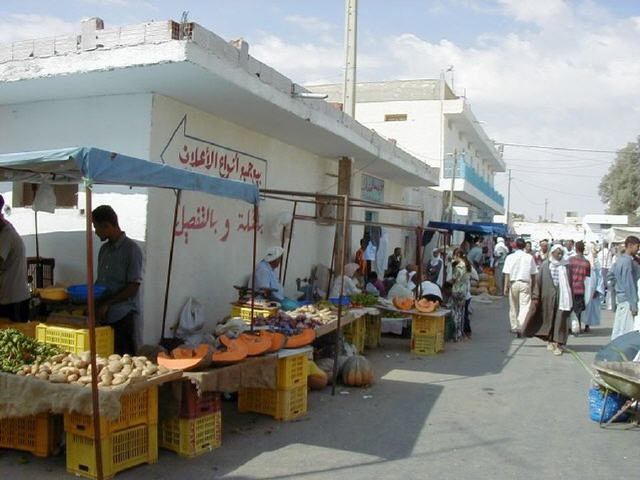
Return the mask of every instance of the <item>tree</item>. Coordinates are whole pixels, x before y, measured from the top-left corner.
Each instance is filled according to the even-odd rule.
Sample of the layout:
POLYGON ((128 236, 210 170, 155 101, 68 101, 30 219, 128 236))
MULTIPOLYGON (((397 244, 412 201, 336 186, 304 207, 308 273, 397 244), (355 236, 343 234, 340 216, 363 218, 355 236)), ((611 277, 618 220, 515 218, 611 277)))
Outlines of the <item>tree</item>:
POLYGON ((607 213, 634 216, 640 205, 640 136, 635 143, 630 143, 618 152, 615 160, 609 168, 608 173, 603 177, 599 186, 599 193, 602 200, 607 206, 607 213))

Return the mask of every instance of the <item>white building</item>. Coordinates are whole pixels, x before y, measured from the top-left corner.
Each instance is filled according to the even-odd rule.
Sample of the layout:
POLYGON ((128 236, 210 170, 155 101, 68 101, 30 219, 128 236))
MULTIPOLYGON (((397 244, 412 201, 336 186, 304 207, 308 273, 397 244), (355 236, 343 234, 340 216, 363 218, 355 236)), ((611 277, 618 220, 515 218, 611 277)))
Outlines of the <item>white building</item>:
MULTIPOLYGON (((455 206, 469 207, 467 218, 456 215, 458 221, 492 221, 494 215, 504 213, 504 198, 494 189, 494 176, 496 172, 505 172, 505 165, 502 156, 476 119, 466 98, 457 96, 443 80, 424 79, 361 83, 357 84, 355 117, 360 122, 396 143, 429 165, 441 169, 438 190, 449 192, 454 180, 455 206), (453 178, 454 156, 457 156, 455 178, 453 178)), ((312 91, 329 95, 328 101, 341 102, 342 85, 308 86, 312 91)))
MULTIPOLYGON (((338 158, 353 157, 352 194, 400 204, 411 202, 415 188, 438 185, 438 172, 323 101, 299 99, 294 93, 305 90, 275 70, 249 56, 246 42, 230 43, 194 23, 185 24, 163 21, 106 29, 98 18, 82 24, 82 34, 0 44, 0 153, 39 150, 75 146, 91 146, 210 174, 247 180, 246 171, 256 174, 250 179, 265 188, 336 194, 338 158), (214 167, 213 156, 228 158, 214 167)), ((184 193, 180 211, 167 324, 172 325, 188 295, 202 301, 208 321, 212 323, 227 314, 236 294, 232 287, 244 282, 251 270, 251 209, 237 202, 194 193, 184 193), (200 229, 190 231, 188 219, 199 214, 204 209, 217 220, 200 229)), ((120 215, 122 228, 143 245, 145 253, 145 275, 143 283, 144 339, 152 343, 159 339, 168 251, 171 239, 174 193, 169 191, 104 187, 96 190, 94 204, 111 203, 120 215)), ((69 283, 84 282, 83 196, 81 190, 75 203, 75 192, 59 192, 56 215, 40 214, 40 255, 56 259, 56 279, 69 283)), ((285 291, 290 296, 295 296, 295 278, 308 276, 312 264, 329 264, 335 228, 301 221, 296 224, 285 291)), ((282 241, 278 220, 293 207, 288 203, 268 200, 261 209, 261 233, 257 252, 282 241)), ((19 207, 29 192, 23 185, 13 184, 11 221, 25 237, 29 255, 35 254, 33 211, 19 207)), ((385 211, 375 214, 381 222, 397 223, 398 219, 418 225, 417 215, 385 211)), ((389 229, 389 246, 410 246, 413 241, 409 232, 389 229)), ((315 215, 312 205, 299 205, 298 214, 315 215)), ((354 228, 352 253, 363 228, 354 228)), ((3 184, 0 191, 10 192, 12 184, 3 184)), ((356 218, 371 214, 356 210, 356 218)), ((427 220, 437 217, 427 211, 427 220)))

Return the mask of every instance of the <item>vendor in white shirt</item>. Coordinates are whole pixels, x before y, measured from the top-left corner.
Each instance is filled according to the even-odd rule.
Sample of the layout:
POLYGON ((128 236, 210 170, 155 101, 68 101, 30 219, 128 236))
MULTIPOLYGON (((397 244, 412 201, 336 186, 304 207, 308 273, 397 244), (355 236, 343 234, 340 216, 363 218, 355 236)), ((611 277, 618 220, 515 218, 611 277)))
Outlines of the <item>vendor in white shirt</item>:
POLYGON ((330 293, 330 298, 336 298, 340 296, 342 278, 344 279, 343 296, 348 296, 361 293, 361 291, 358 287, 355 280, 353 278, 359 267, 359 265, 355 263, 349 263, 344 266, 343 270, 344 274, 342 276, 338 276, 334 279, 330 293))
POLYGON ((281 302, 285 299, 284 289, 278 278, 276 270, 281 264, 284 248, 277 246, 273 246, 268 249, 265 255, 256 267, 255 276, 255 288, 257 292, 263 290, 269 290, 268 298, 276 301, 281 302))
POLYGON ((504 280, 504 292, 505 296, 509 296, 510 306, 510 310, 509 314, 512 333, 516 334, 520 337, 521 329, 529 309, 531 302, 531 293, 535 286, 535 276, 537 272, 537 268, 533 256, 524 251, 525 245, 525 241, 521 238, 516 239, 516 250, 506 257, 503 268, 504 280))

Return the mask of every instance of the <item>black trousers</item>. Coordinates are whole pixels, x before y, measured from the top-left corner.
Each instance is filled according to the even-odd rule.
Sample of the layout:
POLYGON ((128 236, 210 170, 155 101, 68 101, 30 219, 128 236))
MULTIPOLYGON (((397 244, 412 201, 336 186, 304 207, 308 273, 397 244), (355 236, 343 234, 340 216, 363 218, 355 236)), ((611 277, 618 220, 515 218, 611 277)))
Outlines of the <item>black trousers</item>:
POLYGON ((471 301, 471 299, 467 299, 465 303, 464 320, 463 329, 463 333, 467 335, 471 334, 470 319, 470 314, 469 309, 471 301))
POLYGON ((0 318, 7 318, 12 321, 19 322, 27 322, 29 319, 29 299, 19 302, 9 304, 0 305, 0 318))
POLYGON ((116 354, 123 355, 126 353, 134 355, 136 350, 135 339, 135 312, 130 312, 120 320, 114 323, 107 325, 112 327, 114 331, 114 350, 116 354))

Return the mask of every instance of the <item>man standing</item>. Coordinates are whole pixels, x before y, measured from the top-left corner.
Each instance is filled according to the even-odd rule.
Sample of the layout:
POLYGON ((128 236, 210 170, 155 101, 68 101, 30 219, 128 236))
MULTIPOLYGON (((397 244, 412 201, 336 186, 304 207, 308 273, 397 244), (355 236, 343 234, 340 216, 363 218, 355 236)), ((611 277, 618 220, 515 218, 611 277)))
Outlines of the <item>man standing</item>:
POLYGON ((546 260, 549 259, 549 243, 547 239, 545 239, 540 242, 539 246, 540 248, 538 252, 536 252, 535 259, 537 264, 540 265, 546 260))
MULTIPOLYGON (((575 314, 578 320, 578 329, 580 329, 581 323, 581 314, 586 310, 585 297, 585 279, 591 276, 591 269, 589 261, 584 256, 584 242, 578 241, 575 245, 575 255, 571 256, 568 263, 568 270, 572 295, 572 310, 575 314)), ((575 330, 572 334, 576 335, 581 332, 575 330)))
POLYGON ((531 294, 532 290, 535 286, 535 277, 537 270, 533 257, 524 251, 525 246, 525 242, 522 238, 518 238, 515 243, 516 250, 506 257, 505 263, 503 269, 505 285, 504 288, 504 296, 509 295, 510 305, 510 310, 509 314, 510 318, 511 332, 520 337, 521 332, 521 328, 527 315, 531 302, 531 294))
POLYGON ((402 252, 400 247, 395 247, 393 255, 389 256, 388 260, 387 269, 385 273, 385 277, 395 279, 399 272, 401 268, 402 258, 402 252))
POLYGON ((573 256, 576 254, 575 249, 574 251, 575 244, 574 240, 570 239, 571 240, 567 240, 564 244, 566 251, 564 256, 564 260, 567 261, 573 256))
POLYGON ((494 248, 494 267, 497 291, 498 295, 502 295, 504 291, 504 286, 503 269, 506 257, 509 253, 509 250, 505 243, 504 238, 498 236, 496 244, 494 248))
POLYGON ((434 248, 432 252, 432 259, 430 260, 426 270, 428 280, 433 283, 437 284, 441 289, 444 282, 444 263, 441 257, 439 248, 434 248))
POLYGON ((4 198, 0 194, 0 317, 8 318, 12 321, 26 322, 29 318, 29 292, 27 278, 27 266, 24 243, 12 224, 5 219, 3 214, 4 198))
POLYGON ((135 353, 136 341, 136 330, 135 326, 136 318, 139 312, 138 301, 138 293, 142 278, 142 252, 139 246, 120 229, 117 215, 109 205, 101 205, 92 212, 92 220, 96 235, 105 243, 101 246, 98 257, 98 273, 96 283, 106 286, 105 296, 98 301, 96 307, 97 318, 101 324, 110 326, 114 329, 115 349, 116 354, 135 353))
POLYGON ((611 338, 612 340, 623 334, 627 333, 633 329, 634 318, 638 313, 638 303, 637 282, 640 275, 640 268, 634 260, 640 245, 640 239, 634 236, 630 236, 625 239, 625 250, 623 254, 619 256, 611 267, 608 273, 608 280, 615 294, 616 306, 613 328, 611 338))

